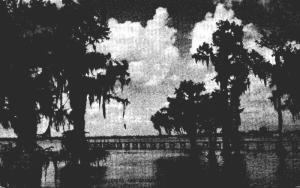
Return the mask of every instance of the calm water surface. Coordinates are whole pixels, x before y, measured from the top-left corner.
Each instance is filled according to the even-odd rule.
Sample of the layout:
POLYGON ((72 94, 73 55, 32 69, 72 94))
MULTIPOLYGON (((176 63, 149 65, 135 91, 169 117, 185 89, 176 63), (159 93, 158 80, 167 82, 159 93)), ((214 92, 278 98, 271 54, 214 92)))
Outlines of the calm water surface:
MULTIPOLYGON (((91 187, 177 187, 181 187, 180 184, 185 185, 185 181, 190 182, 194 181, 199 184, 197 187, 212 187, 207 185, 211 183, 215 180, 221 182, 225 180, 240 181, 239 186, 252 187, 254 188, 259 187, 266 188, 270 187, 279 188, 284 188, 295 187, 300 184, 300 153, 290 153, 284 158, 279 158, 276 154, 271 152, 257 153, 254 152, 244 153, 239 163, 236 158, 227 165, 229 170, 226 171, 225 165, 219 151, 216 156, 217 165, 214 169, 216 170, 215 174, 210 174, 207 157, 205 153, 198 156, 198 160, 189 163, 188 154, 178 151, 148 150, 112 150, 106 161, 101 161, 99 165, 105 168, 103 177, 95 177, 95 184, 91 187), (230 173, 233 177, 229 177, 230 173)), ((61 180, 61 171, 66 163, 60 162, 58 166, 58 171, 55 172, 53 163, 51 162, 48 168, 43 171, 42 187, 59 187, 61 180)))

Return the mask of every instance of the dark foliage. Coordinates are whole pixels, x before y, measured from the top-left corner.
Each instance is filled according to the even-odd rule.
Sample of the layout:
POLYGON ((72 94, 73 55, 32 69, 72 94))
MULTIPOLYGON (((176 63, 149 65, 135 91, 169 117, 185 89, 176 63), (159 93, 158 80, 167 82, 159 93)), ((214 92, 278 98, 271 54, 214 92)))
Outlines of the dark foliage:
POLYGON ((224 146, 225 151, 230 149, 229 142, 231 142, 235 151, 239 148, 238 144, 239 140, 238 131, 238 127, 241 125, 240 114, 244 109, 240 109, 240 96, 246 91, 250 84, 249 75, 252 72, 266 81, 266 76, 265 72, 259 70, 259 68, 268 66, 268 64, 264 59, 264 58, 254 51, 250 52, 244 48, 243 43, 244 32, 243 31, 243 25, 238 25, 233 22, 225 21, 221 21, 217 23, 218 29, 213 35, 213 43, 209 44, 205 43, 198 48, 196 53, 192 57, 198 62, 202 62, 207 64, 207 67, 211 62, 217 74, 214 79, 220 86, 220 93, 222 97, 222 104, 221 106, 223 113, 221 118, 223 119, 222 126, 224 146))
POLYGON ((168 97, 167 99, 169 103, 167 107, 162 108, 151 117, 151 121, 152 121, 155 129, 158 130, 160 135, 162 133, 161 129, 164 129, 166 133, 170 135, 170 134, 174 133, 179 134, 186 134, 190 139, 191 144, 191 148, 193 151, 196 147, 196 140, 198 136, 204 132, 209 136, 210 144, 212 151, 214 148, 214 142, 216 138, 216 129, 222 125, 222 105, 222 97, 219 91, 214 92, 209 94, 208 93, 204 93, 205 91, 204 83, 195 83, 192 81, 184 81, 180 83, 179 88, 175 88, 175 97, 168 97))
POLYGON ((85 125, 84 119, 87 97, 90 103, 98 102, 103 111, 104 118, 106 114, 106 104, 111 100, 115 100, 124 104, 124 110, 129 101, 119 97, 115 90, 120 84, 121 88, 129 82, 128 63, 124 61, 117 61, 112 59, 110 54, 106 55, 100 53, 95 50, 95 44, 108 38, 109 30, 99 8, 102 4, 97 1, 83 1, 77 4, 71 0, 63 1, 63 8, 58 8, 53 4, 39 0, 34 0, 27 3, 20 1, 11 1, 1 0, 1 24, 5 29, 1 30, 1 53, 2 57, 0 83, 1 90, 0 97, 0 121, 5 128, 12 127, 17 135, 21 144, 32 146, 35 141, 37 125, 43 117, 49 119, 49 126, 54 125, 58 127, 69 121, 73 124, 75 129, 83 134, 85 125))

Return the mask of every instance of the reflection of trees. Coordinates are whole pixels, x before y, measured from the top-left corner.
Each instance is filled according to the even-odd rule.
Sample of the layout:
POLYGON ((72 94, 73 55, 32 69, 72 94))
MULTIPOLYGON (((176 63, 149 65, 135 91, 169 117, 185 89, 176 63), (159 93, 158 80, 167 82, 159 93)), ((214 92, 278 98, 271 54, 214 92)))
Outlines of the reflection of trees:
POLYGON ((188 157, 168 158, 164 158, 158 159, 155 163, 157 170, 156 176, 157 180, 158 187, 174 188, 185 187, 207 187, 212 188, 227 187, 231 187, 248 188, 248 180, 244 158, 241 154, 238 156, 233 156, 226 162, 221 166, 216 165, 212 166, 208 165, 208 166, 198 159, 188 157))
POLYGON ((206 185, 206 184, 205 180, 203 176, 204 174, 204 170, 201 166, 199 162, 200 161, 195 159, 197 158, 184 157, 180 157, 176 158, 166 158, 158 159, 155 163, 157 171, 156 173, 157 185, 159 188, 163 188, 163 187, 167 188, 194 187, 199 187, 199 185, 206 185))
POLYGON ((104 176, 105 178, 106 167, 100 167, 84 166, 76 164, 71 164, 73 165, 68 165, 61 169, 60 171, 60 175, 59 180, 60 178, 60 183, 59 187, 68 188, 80 187, 89 188, 93 187, 96 185, 101 185, 103 182, 104 176))
MULTIPOLYGON (((275 184, 279 187, 290 188, 294 188, 299 185, 300 182, 299 177, 300 173, 299 166, 296 162, 296 164, 293 164, 293 159, 290 158, 291 156, 284 153, 279 153, 278 158, 278 164, 277 169, 275 175, 275 180, 276 180, 275 184), (289 162, 287 161, 292 162, 292 165, 291 166, 287 164, 289 162)), ((299 156, 293 156, 299 154, 291 154, 293 155, 292 158, 297 157, 299 156)))
POLYGON ((231 155, 228 159, 224 160, 224 161, 222 173, 222 181, 223 181, 225 185, 229 185, 231 187, 238 187, 245 188, 249 187, 249 180, 247 174, 247 168, 244 155, 240 154, 241 153, 238 153, 231 155))
POLYGON ((41 183, 42 174, 43 166, 47 167, 49 161, 43 150, 40 147, 39 150, 24 154, 23 151, 18 150, 14 149, 3 154, 1 158, 2 163, 2 167, 0 169, 0 185, 9 188, 39 188, 41 183))
POLYGON ((276 180, 279 182, 277 182, 279 187, 284 187, 289 188, 292 186, 287 184, 292 183, 288 181, 287 171, 288 169, 287 170, 287 165, 285 161, 285 156, 284 156, 280 153, 279 152, 278 159, 278 166, 276 172, 276 180))

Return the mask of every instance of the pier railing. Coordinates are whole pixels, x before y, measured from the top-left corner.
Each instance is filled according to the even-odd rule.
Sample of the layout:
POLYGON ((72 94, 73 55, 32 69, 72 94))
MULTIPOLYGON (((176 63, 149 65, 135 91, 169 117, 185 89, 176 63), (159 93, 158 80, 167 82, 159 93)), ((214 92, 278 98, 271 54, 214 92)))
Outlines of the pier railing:
MULTIPOLYGON (((187 140, 182 139, 182 140, 163 141, 155 140, 151 141, 135 140, 120 141, 98 140, 90 140, 90 148, 101 148, 111 150, 181 150, 190 149, 190 142, 187 140)), ((273 139, 263 139, 259 140, 249 139, 244 139, 241 144, 241 150, 246 151, 275 151, 278 145, 277 140, 273 139)), ((287 151, 300 151, 300 139, 295 141, 283 141, 283 145, 287 151)), ((197 146, 204 150, 208 150, 210 146, 208 140, 197 140, 197 146)), ((223 145, 222 140, 217 140, 215 146, 215 150, 223 150, 223 145)))
MULTIPOLYGON (((148 138, 143 137, 135 138, 136 137, 129 138, 125 138, 93 137, 87 137, 91 149, 122 150, 183 150, 190 149, 190 143, 187 138, 165 137, 166 138, 154 137, 148 138)), ((241 142, 241 150, 246 151, 275 151, 277 147, 278 143, 277 138, 244 138, 241 142)), ((300 151, 300 139, 287 139, 287 138, 282 141, 284 148, 288 151, 294 151, 292 152, 300 151)), ((55 138, 57 139, 40 140, 37 142, 45 148, 53 146, 54 150, 58 150, 62 149, 61 142, 61 138, 55 138)), ((2 139, 0 142, 0 151, 7 150, 16 144, 14 139, 7 139, 9 140, 2 139)), ((204 150, 208 150, 210 146, 207 138, 197 139, 197 146, 204 150)), ((223 147, 222 139, 218 138, 216 142, 215 149, 220 151, 223 147)))

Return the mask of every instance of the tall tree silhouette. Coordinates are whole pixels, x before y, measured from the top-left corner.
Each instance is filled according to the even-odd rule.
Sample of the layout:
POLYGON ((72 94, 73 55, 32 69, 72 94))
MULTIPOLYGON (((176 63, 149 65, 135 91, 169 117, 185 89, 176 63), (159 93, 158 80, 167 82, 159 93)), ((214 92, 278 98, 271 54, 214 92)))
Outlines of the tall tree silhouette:
POLYGON ((105 104, 111 100, 116 100, 124 104, 124 108, 129 103, 127 99, 120 98, 114 88, 121 88, 129 82, 128 65, 127 61, 117 61, 112 59, 110 55, 106 55, 96 52, 95 47, 96 43, 108 38, 108 29, 100 11, 101 4, 97 1, 84 1, 80 3, 76 3, 70 0, 63 1, 63 7, 59 9, 53 4, 39 0, 33 0, 28 4, 21 1, 1 1, 1 15, 1 23, 6 28, 0 32, 2 41, 1 52, 8 60, 1 64, 1 86, 4 90, 1 90, 1 123, 6 127, 11 126, 17 134, 21 144, 34 145, 36 135, 37 125, 42 117, 46 116, 51 124, 59 125, 68 118, 74 124, 74 131, 78 136, 78 140, 84 140, 84 130, 85 126, 84 117, 88 96, 90 103, 98 101, 103 110, 103 115, 106 116, 105 104), (70 99, 71 114, 69 114, 62 102, 65 95, 70 99), (6 80, 12 80, 7 84, 6 80))
POLYGON ((73 133, 78 141, 74 144, 78 150, 86 148, 85 137, 85 118, 87 98, 89 99, 90 104, 97 101, 102 109, 104 118, 106 115, 106 104, 112 100, 123 103, 124 107, 130 102, 118 96, 114 89, 121 88, 129 83, 128 63, 125 61, 117 61, 112 59, 109 53, 107 56, 96 51, 96 43, 108 39, 109 30, 103 17, 103 13, 99 8, 102 2, 96 1, 83 1, 78 4, 70 0, 66 0, 63 7, 60 9, 59 20, 55 33, 55 47, 53 53, 57 63, 49 71, 53 74, 57 81, 57 87, 60 88, 60 92, 56 93, 58 98, 62 98, 63 93, 67 93, 70 102, 71 112, 68 117, 74 127, 73 133))
POLYGON ((221 128, 223 119, 222 118, 223 113, 222 108, 223 101, 222 94, 220 90, 216 90, 209 94, 209 98, 206 102, 207 109, 205 114, 205 118, 203 122, 203 128, 207 134, 208 135, 209 145, 209 158, 213 157, 213 159, 215 158, 215 154, 217 137, 217 128, 221 128))
POLYGON ((55 83, 44 69, 49 66, 53 59, 51 54, 51 41, 53 41, 52 35, 55 27, 54 16, 57 12, 57 7, 53 4, 38 0, 27 3, 15 0, 0 0, 0 23, 1 27, 0 36, 0 53, 1 57, 0 70, 0 122, 4 128, 12 128, 17 136, 16 147, 9 151, 4 153, 3 158, 3 164, 7 171, 8 177, 5 181, 4 186, 29 187, 39 187, 42 170, 42 166, 46 159, 45 153, 36 145, 36 138, 37 126, 43 117, 49 118, 56 109, 55 98, 52 93, 55 91, 55 83))
POLYGON ((300 67, 299 63, 298 62, 300 58, 300 49, 291 44, 287 45, 283 56, 285 70, 287 71, 289 87, 288 88, 288 97, 286 101, 285 100, 285 104, 290 112, 293 116, 294 118, 298 118, 299 120, 300 110, 300 91, 297 85, 295 85, 289 84, 294 82, 295 80, 299 80, 299 75, 298 71, 300 67))
POLYGON ((1 76, 0 80, 1 90, 0 99, 1 123, 5 128, 12 127, 18 137, 17 146, 27 149, 34 149, 36 138, 37 125, 44 116, 49 117, 50 112, 54 110, 54 99, 52 95, 53 83, 45 74, 41 72, 43 66, 48 63, 49 57, 47 46, 45 42, 49 41, 53 24, 48 16, 57 10, 56 6, 50 3, 46 3, 41 1, 32 1, 28 4, 16 1, 1 1, 1 24, 3 28, 0 35, 1 39, 1 55, 3 59, 1 63, 1 76))
POLYGON ((298 79, 298 75, 297 71, 299 67, 298 63, 299 59, 299 51, 294 44, 288 44, 288 39, 283 36, 281 32, 275 32, 271 34, 264 33, 264 37, 260 43, 262 46, 266 46, 272 50, 275 60, 275 64, 271 66, 271 68, 269 71, 270 77, 269 82, 269 86, 272 90, 272 95, 270 98, 273 104, 278 116, 278 124, 279 144, 281 145, 283 125, 283 111, 289 110, 294 117, 297 117, 299 114, 299 101, 298 92, 299 88, 295 85, 290 84, 296 79, 298 79))
POLYGON ((209 44, 205 43, 198 48, 196 53, 192 56, 197 62, 201 61, 207 64, 207 66, 211 63, 214 67, 217 74, 214 79, 220 86, 220 90, 223 100, 222 108, 223 114, 222 118, 223 122, 222 128, 223 136, 224 154, 229 154, 230 150, 231 150, 230 143, 235 151, 239 151, 239 137, 238 128, 241 123, 240 114, 243 109, 240 109, 240 96, 246 91, 250 84, 249 77, 251 71, 261 77, 265 77, 264 72, 260 72, 256 67, 264 66, 266 63, 263 58, 256 51, 248 52, 243 45, 243 40, 244 34, 242 25, 238 25, 233 22, 225 21, 221 21, 217 23, 218 29, 213 35, 213 43, 209 44))
POLYGON ((283 51, 284 43, 286 42, 282 41, 276 41, 270 38, 276 37, 274 36, 268 36, 270 37, 267 41, 266 39, 266 35, 262 43, 263 43, 264 46, 268 46, 269 48, 273 50, 273 55, 275 58, 275 63, 272 67, 271 74, 270 83, 269 87, 273 89, 272 91, 272 95, 270 98, 273 104, 278 116, 278 130, 280 141, 282 136, 283 120, 283 116, 282 111, 285 110, 285 106, 283 104, 283 99, 286 94, 287 88, 288 85, 286 85, 287 81, 287 78, 286 71, 284 71, 284 65, 282 60, 281 62, 281 58, 283 51))
POLYGON ((297 80, 297 74, 295 70, 298 70, 297 56, 297 51, 294 45, 289 45, 288 41, 295 41, 299 43, 300 39, 298 34, 300 30, 300 15, 298 9, 298 4, 297 0, 286 1, 272 0, 264 7, 253 1, 245 0, 241 4, 236 6, 236 14, 247 23, 252 23, 256 24, 263 35, 262 40, 260 44, 269 48, 273 51, 273 55, 275 58, 275 65, 270 65, 267 70, 261 69, 270 76, 270 80, 269 85, 272 89, 272 97, 270 98, 278 115, 278 123, 279 141, 281 138, 283 123, 282 111, 289 110, 295 118, 299 113, 299 103, 297 97, 297 86, 290 84, 295 80, 297 80), (253 12, 260 13, 253 16, 253 12))

